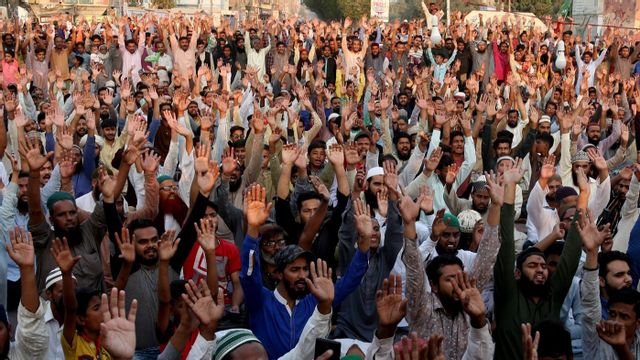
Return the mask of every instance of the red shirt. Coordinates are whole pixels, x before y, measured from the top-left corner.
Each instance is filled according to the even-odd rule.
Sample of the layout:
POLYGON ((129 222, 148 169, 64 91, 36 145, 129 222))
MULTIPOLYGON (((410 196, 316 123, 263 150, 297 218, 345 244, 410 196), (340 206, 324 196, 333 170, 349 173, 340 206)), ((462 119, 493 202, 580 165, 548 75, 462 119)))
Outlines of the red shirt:
MULTIPOLYGON (((218 286, 224 291, 225 300, 225 304, 231 304, 231 295, 233 291, 231 280, 231 274, 241 270, 241 264, 239 251, 235 244, 225 240, 220 240, 216 248, 215 252, 217 263, 218 286)), ((184 280, 193 280, 196 284, 203 278, 206 282, 207 274, 207 265, 204 251, 197 242, 192 249, 183 266, 184 280)))

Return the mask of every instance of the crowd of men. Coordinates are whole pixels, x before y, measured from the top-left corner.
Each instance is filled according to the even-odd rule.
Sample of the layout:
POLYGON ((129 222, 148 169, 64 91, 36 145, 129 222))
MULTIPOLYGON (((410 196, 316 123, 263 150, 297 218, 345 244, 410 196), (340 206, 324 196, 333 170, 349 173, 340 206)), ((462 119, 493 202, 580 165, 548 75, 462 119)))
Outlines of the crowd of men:
POLYGON ((0 19, 1 40, 0 145, 0 236, 7 246, 0 246, 0 349, 3 359, 478 359, 640 359, 640 224, 639 215, 640 169, 636 140, 640 135, 639 32, 610 26, 578 28, 570 18, 543 19, 545 29, 533 26, 531 19, 496 16, 471 23, 459 12, 452 13, 448 27, 437 4, 424 5, 424 18, 386 23, 373 19, 330 21, 276 18, 215 21, 205 14, 130 17, 105 16, 100 20, 64 15, 49 17, 49 21, 0 19))

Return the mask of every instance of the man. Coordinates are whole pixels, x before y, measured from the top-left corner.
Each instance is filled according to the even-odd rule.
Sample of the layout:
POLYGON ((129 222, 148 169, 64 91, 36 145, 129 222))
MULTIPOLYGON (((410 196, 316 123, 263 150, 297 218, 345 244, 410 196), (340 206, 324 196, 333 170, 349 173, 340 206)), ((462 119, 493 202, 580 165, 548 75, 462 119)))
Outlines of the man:
POLYGON ((45 214, 41 206, 40 189, 40 169, 46 161, 46 157, 41 154, 37 146, 27 143, 21 143, 21 152, 28 161, 30 172, 28 184, 29 226, 37 252, 38 265, 37 270, 38 286, 40 290, 44 289, 46 276, 55 266, 55 262, 49 250, 49 245, 54 237, 66 237, 70 247, 76 255, 82 255, 73 273, 79 278, 78 283, 81 287, 88 287, 101 290, 105 288, 102 265, 100 258, 100 243, 106 231, 106 222, 105 211, 116 213, 115 203, 110 189, 103 187, 103 204, 98 204, 90 217, 83 221, 79 222, 78 211, 74 198, 70 193, 58 192, 52 195, 47 201, 51 226, 45 219, 45 214))
POLYGON ((620 172, 614 179, 615 186, 613 187, 609 202, 598 219, 598 226, 610 224, 610 229, 614 237, 618 231, 618 224, 620 221, 622 215, 621 211, 626 200, 626 196, 630 188, 633 172, 629 169, 620 172))
POLYGON ((188 185, 182 182, 178 184, 170 177, 166 175, 160 175, 157 180, 159 184, 159 211, 154 222, 159 229, 164 230, 169 230, 171 229, 179 231, 184 224, 188 214, 189 208, 182 195, 182 188, 188 185))
POLYGON ((380 44, 376 43, 372 43, 368 52, 365 58, 365 68, 373 68, 375 72, 375 77, 376 81, 380 81, 383 77, 386 70, 389 66, 389 61, 388 59, 381 50, 380 44))
MULTIPOLYGON (((260 272, 260 258, 254 255, 259 253, 259 229, 268 218, 269 212, 265 199, 265 189, 259 185, 254 185, 248 189, 245 211, 247 222, 247 234, 241 251, 242 267, 240 279, 245 295, 245 301, 252 329, 258 339, 264 344, 271 359, 278 358, 293 348, 297 343, 305 324, 313 312, 318 300, 309 291, 309 265, 312 261, 314 255, 296 245, 286 246, 276 254, 275 260, 280 281, 274 292, 262 287, 262 276, 260 272)), ((345 298, 359 285, 367 267, 367 253, 369 249, 369 239, 363 239, 348 270, 336 285, 333 306, 339 306, 345 298)))
POLYGON ((607 231, 598 231, 594 218, 585 220, 580 227, 580 236, 582 237, 586 256, 584 267, 583 279, 581 285, 582 303, 584 315, 582 325, 583 351, 585 359, 631 359, 640 357, 638 326, 638 316, 640 312, 640 293, 628 287, 618 291, 608 299, 607 307, 609 319, 602 321, 601 316, 603 311, 601 299, 602 278, 598 284, 599 262, 598 250, 607 235, 607 231))
MULTIPOLYGON (((545 254, 534 246, 518 254, 517 261, 515 257, 514 224, 516 185, 524 174, 521 169, 513 168, 504 172, 503 176, 505 184, 504 201, 500 221, 501 244, 494 270, 494 288, 495 318, 498 325, 495 332, 496 348, 495 359, 509 359, 522 358, 522 344, 519 330, 522 323, 531 323, 534 327, 541 321, 547 319, 559 320, 560 312, 579 262, 580 254, 580 241, 574 224, 569 231, 567 239, 558 267, 553 277, 549 278, 545 254)), ((579 205, 586 207, 587 188, 581 195, 579 205)))
MULTIPOLYGON (((49 335, 49 351, 47 359, 61 360, 65 359, 62 347, 60 341, 61 332, 64 319, 64 312, 65 310, 63 300, 62 274, 59 268, 55 268, 47 275, 45 287, 45 299, 47 300, 45 304, 46 311, 44 317, 49 335)), ((76 277, 71 277, 76 281, 76 277)))
MULTIPOLYGON (((334 336, 338 338, 358 339, 362 341, 371 342, 378 323, 375 301, 377 289, 381 286, 384 279, 388 277, 399 251, 402 247, 402 227, 398 209, 402 205, 386 199, 386 191, 384 191, 384 206, 376 201, 375 204, 370 204, 370 195, 366 197, 368 207, 360 199, 360 192, 355 187, 352 196, 352 202, 347 206, 338 235, 340 239, 339 250, 340 257, 339 264, 339 272, 344 275, 355 254, 357 244, 368 239, 370 248, 369 265, 361 283, 355 291, 345 299, 337 318, 334 336), (366 210, 370 205, 372 210, 374 205, 381 213, 383 207, 385 212, 381 222, 377 210, 375 216, 366 210), (382 237, 382 225, 384 225, 384 237, 382 237)), ((382 175, 377 175, 367 181, 380 182, 372 187, 374 191, 382 188, 382 175)), ((379 192, 373 192, 375 201, 379 192)))
MULTIPOLYGON (((437 333, 445 333, 446 329, 455 329, 455 336, 446 337, 443 348, 448 359, 459 359, 463 358, 468 342, 467 335, 475 329, 481 329, 488 330, 488 323, 485 317, 485 309, 480 292, 474 287, 464 296, 457 290, 456 285, 464 287, 469 280, 463 272, 464 268, 461 260, 454 255, 449 254, 437 256, 430 261, 426 268, 426 275, 422 268, 422 260, 418 248, 416 225, 416 219, 420 211, 431 211, 422 205, 424 197, 420 197, 417 204, 408 198, 404 198, 400 206, 404 227, 404 250, 401 258, 406 265, 407 287, 406 285, 407 298, 413 300, 408 304, 407 311, 411 332, 416 331, 420 337, 424 338, 430 334, 437 333), (427 277, 432 291, 426 288, 427 277), (479 305, 474 307, 476 311, 472 311, 471 304, 479 305)), ((479 272, 479 281, 478 288, 482 288, 489 278, 488 270, 493 262, 490 257, 485 259, 487 266, 484 276, 479 272)), ((496 226, 492 221, 497 221, 499 213, 499 205, 495 205, 491 226, 496 226)), ((497 227, 490 231, 497 239, 497 227)), ((497 242, 486 239, 485 243, 493 242, 496 247, 497 242)))
POLYGON ((329 149, 328 156, 336 175, 338 187, 336 195, 337 203, 328 214, 330 195, 325 185, 315 178, 309 179, 306 168, 308 164, 302 150, 295 145, 284 145, 282 152, 282 159, 281 174, 278 182, 275 208, 276 214, 276 221, 289 235, 291 239, 299 239, 298 243, 304 250, 309 250, 319 257, 326 259, 330 265, 335 265, 334 255, 338 240, 336 236, 341 223, 341 216, 348 203, 349 186, 344 165, 344 153, 341 145, 334 145, 329 149), (299 221, 296 221, 289 198, 292 170, 295 162, 297 170, 296 188, 292 195, 295 200, 290 200, 295 204, 298 213, 299 221))
POLYGON ((589 51, 585 51, 582 55, 581 53, 580 44, 575 43, 575 59, 577 63, 577 68, 580 71, 576 71, 577 75, 576 87, 576 93, 580 93, 580 89, 582 82, 582 77, 585 69, 589 76, 587 81, 589 88, 594 86, 596 71, 598 67, 604 60, 606 56, 608 47, 607 49, 606 43, 604 43, 604 39, 599 40, 604 44, 599 56, 597 59, 593 60, 593 53, 589 51))
MULTIPOLYGON (((463 199, 459 198, 453 188, 446 193, 445 192, 444 199, 445 203, 453 216, 457 216, 461 212, 470 209, 476 211, 482 216, 485 221, 488 214, 488 210, 490 202, 490 196, 489 189, 487 186, 487 182, 481 177, 475 182, 471 184, 471 194, 470 199, 463 199)), ((447 176, 446 181, 448 185, 452 185, 456 178, 452 176, 447 176)))
POLYGON ((192 77, 196 75, 194 60, 196 57, 196 53, 197 41, 200 35, 200 21, 197 15, 194 20, 194 26, 190 38, 182 35, 178 40, 174 32, 174 26, 169 26, 169 37, 171 49, 173 56, 173 62, 174 72, 181 74, 183 76, 187 76, 190 69, 192 72, 192 77))
POLYGON ((263 285, 270 290, 275 290, 278 282, 276 278, 276 271, 275 254, 287 245, 288 240, 286 234, 282 228, 275 224, 265 224, 260 229, 261 238, 260 243, 260 247, 261 271, 263 279, 263 285))
POLYGON ((271 48, 271 44, 270 39, 268 45, 263 46, 263 39, 256 39, 252 40, 248 31, 245 31, 244 37, 246 53, 247 53, 247 67, 252 67, 258 70, 256 76, 259 82, 264 83, 264 76, 267 72, 266 65, 266 57, 269 52, 271 48), (247 48, 246 44, 250 45, 247 48))
POLYGON ((616 293, 622 289, 627 288, 631 288, 635 281, 637 286, 637 280, 632 275, 632 259, 626 254, 616 250, 612 251, 598 253, 598 265, 599 269, 598 273, 599 281, 599 289, 602 312, 601 316, 603 320, 608 320, 609 316, 608 311, 608 300, 616 293))
POLYGON ((7 245, 7 254, 20 269, 20 276, 22 280, 22 287, 20 291, 20 304, 18 310, 17 328, 15 334, 16 341, 12 343, 10 338, 10 329, 4 306, 0 305, 0 353, 4 358, 20 360, 27 359, 43 359, 47 354, 50 340, 45 321, 45 304, 38 295, 37 282, 34 269, 35 265, 34 246, 28 233, 16 227, 9 235, 11 241, 7 245))
MULTIPOLYGON (((100 161, 108 170, 112 171, 117 170, 112 167, 112 161, 118 151, 126 145, 128 130, 126 126, 120 135, 117 134, 117 124, 115 120, 111 119, 106 119, 101 122, 102 133, 105 141, 100 153, 100 161)), ((91 174, 89 174, 88 179, 91 179, 91 174)))
MULTIPOLYGON (((552 156, 544 160, 544 164, 540 172, 540 177, 529 194, 529 196, 526 207, 527 211, 527 240, 533 243, 536 243, 544 238, 553 231, 553 228, 560 220, 558 216, 557 209, 560 205, 556 197, 556 192, 562 185, 561 179, 559 175, 555 174, 555 157, 552 156)), ((567 192, 570 189, 577 195, 572 188, 567 188, 567 192)))
POLYGON ((618 142, 622 132, 621 128, 622 124, 621 120, 618 118, 616 113, 612 123, 612 133, 604 139, 601 140, 602 131, 599 122, 591 121, 587 126, 586 132, 581 135, 578 141, 578 148, 586 151, 588 144, 596 147, 601 154, 606 154, 616 142, 618 142))

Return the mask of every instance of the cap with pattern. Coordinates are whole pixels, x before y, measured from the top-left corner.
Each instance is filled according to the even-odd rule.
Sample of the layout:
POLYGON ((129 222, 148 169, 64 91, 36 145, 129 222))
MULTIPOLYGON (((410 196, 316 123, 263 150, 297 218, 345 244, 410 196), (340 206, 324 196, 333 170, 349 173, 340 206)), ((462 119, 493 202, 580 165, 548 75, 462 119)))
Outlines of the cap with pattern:
POLYGON ((315 256, 311 252, 307 251, 296 245, 288 245, 277 252, 274 257, 274 261, 278 270, 283 271, 286 266, 294 261, 300 257, 304 256, 309 262, 315 261, 315 256))
POLYGON ((587 152, 586 152, 582 150, 578 150, 571 158, 571 163, 573 164, 578 161, 583 161, 590 162, 589 156, 588 156, 587 152))
POLYGON ((476 211, 471 209, 467 209, 459 213, 457 217, 460 224, 460 231, 464 233, 471 233, 475 226, 478 221, 482 220, 482 217, 480 213, 476 211))
POLYGON ((253 332, 247 329, 233 329, 228 332, 217 341, 216 345, 216 349, 213 355, 213 360, 220 360, 224 358, 233 351, 239 347, 245 344, 254 342, 261 343, 258 339, 253 333, 253 332))

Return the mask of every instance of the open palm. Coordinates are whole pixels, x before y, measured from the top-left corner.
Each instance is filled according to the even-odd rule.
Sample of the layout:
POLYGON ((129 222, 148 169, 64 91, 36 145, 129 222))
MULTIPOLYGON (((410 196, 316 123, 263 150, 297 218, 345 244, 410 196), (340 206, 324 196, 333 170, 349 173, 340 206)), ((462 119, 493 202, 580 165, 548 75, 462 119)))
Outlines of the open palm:
POLYGON ((379 318, 379 324, 382 326, 394 326, 398 324, 406 314, 406 306, 407 302, 402 297, 402 280, 400 275, 396 274, 391 274, 388 279, 384 279, 382 287, 376 294, 376 307, 379 318))
POLYGON ((265 223, 269 215, 271 204, 267 205, 266 200, 266 192, 265 188, 257 184, 255 184, 250 187, 245 196, 245 216, 246 216, 248 225, 258 227, 265 223))
POLYGON ((330 303, 333 301, 335 294, 334 284, 331 278, 332 272, 325 261, 318 259, 316 263, 311 262, 310 271, 311 279, 307 278, 305 280, 309 289, 309 290, 319 303, 330 303))
POLYGON ((132 358, 136 346, 135 321, 137 309, 137 301, 133 300, 130 309, 128 317, 125 317, 126 312, 124 308, 125 300, 125 292, 113 288, 111 292, 110 301, 107 301, 107 294, 102 294, 102 300, 101 309, 104 321, 101 325, 101 335, 102 344, 113 358, 132 358))

